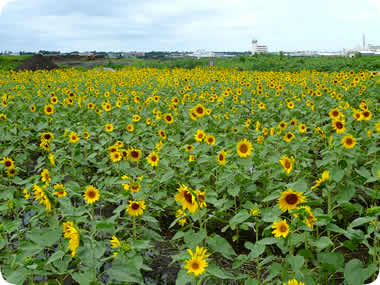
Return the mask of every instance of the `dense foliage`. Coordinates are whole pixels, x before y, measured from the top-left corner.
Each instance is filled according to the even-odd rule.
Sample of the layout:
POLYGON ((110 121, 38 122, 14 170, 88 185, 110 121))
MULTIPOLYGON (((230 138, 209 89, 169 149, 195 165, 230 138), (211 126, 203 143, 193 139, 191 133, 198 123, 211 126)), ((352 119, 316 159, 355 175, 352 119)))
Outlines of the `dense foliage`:
POLYGON ((369 72, 256 72, 217 68, 180 69, 126 68, 115 72, 94 70, 82 71, 73 69, 16 73, 5 71, 0 72, 0 172, 0 267, 6 279, 16 284, 35 283, 44 278, 55 284, 71 278, 81 284, 151 283, 146 277, 155 265, 153 257, 163 247, 171 248, 170 261, 178 267, 177 284, 215 282, 219 280, 235 280, 240 284, 330 284, 334 282, 355 285, 376 279, 379 267, 379 191, 380 165, 378 157, 380 132, 379 106, 380 76, 369 72))

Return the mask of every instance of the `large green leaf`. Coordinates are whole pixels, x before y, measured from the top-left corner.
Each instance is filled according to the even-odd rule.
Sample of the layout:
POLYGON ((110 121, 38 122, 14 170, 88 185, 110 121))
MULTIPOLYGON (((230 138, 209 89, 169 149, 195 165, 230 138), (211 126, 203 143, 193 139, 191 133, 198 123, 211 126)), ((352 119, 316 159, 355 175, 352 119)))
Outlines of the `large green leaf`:
POLYGON ((223 256, 229 259, 232 259, 236 254, 234 250, 227 240, 216 234, 215 234, 212 236, 207 238, 206 240, 210 248, 217 252, 221 253, 223 256))
POLYGON ((234 230, 236 227, 236 225, 240 224, 247 220, 250 216, 250 215, 247 210, 240 210, 235 216, 230 219, 229 223, 232 230, 234 230))
POLYGON ((344 277, 348 285, 353 285, 362 284, 374 273, 378 270, 378 268, 375 263, 370 265, 366 268, 364 268, 362 263, 361 261, 357 259, 353 259, 348 262, 345 266, 344 271, 344 277))

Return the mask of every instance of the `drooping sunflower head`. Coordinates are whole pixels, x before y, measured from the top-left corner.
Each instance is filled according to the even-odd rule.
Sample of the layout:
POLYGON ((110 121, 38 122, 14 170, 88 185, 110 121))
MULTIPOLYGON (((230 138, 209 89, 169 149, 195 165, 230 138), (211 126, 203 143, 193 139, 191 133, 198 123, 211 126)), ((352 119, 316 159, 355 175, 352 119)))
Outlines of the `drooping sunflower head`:
POLYGON ((166 134, 164 130, 160 129, 158 132, 159 135, 162 140, 165 140, 167 138, 166 134))
POLYGON ((190 190, 186 185, 182 184, 177 190, 180 192, 175 195, 175 200, 179 202, 182 206, 183 210, 188 209, 190 213, 194 213, 198 208, 198 204, 195 197, 190 190))
POLYGON ((281 193, 281 197, 278 200, 278 204, 280 208, 283 212, 291 210, 297 208, 299 204, 307 202, 305 198, 301 192, 296 192, 291 189, 288 190, 281 193))
POLYGON ((42 182, 52 181, 51 180, 51 179, 48 169, 43 169, 42 173, 41 174, 41 178, 42 182))
POLYGON ((251 155, 253 148, 253 146, 251 142, 246 139, 242 139, 244 140, 239 141, 237 145, 236 150, 239 156, 243 158, 249 157, 251 155))
POLYGON ((223 150, 219 152, 217 156, 217 160, 220 165, 225 165, 226 161, 227 153, 223 150))
POLYGON ((100 197, 98 189, 91 185, 90 185, 86 187, 84 194, 83 193, 84 198, 88 204, 91 204, 99 200, 100 197))
POLYGON ((56 190, 53 194, 57 196, 59 198, 66 196, 67 196, 67 191, 66 193, 65 188, 63 184, 56 184, 55 186, 54 184, 54 189, 56 190))
POLYGON ((292 155, 290 158, 286 156, 282 156, 281 160, 279 161, 288 175, 291 171, 293 167, 294 163, 294 158, 292 155))

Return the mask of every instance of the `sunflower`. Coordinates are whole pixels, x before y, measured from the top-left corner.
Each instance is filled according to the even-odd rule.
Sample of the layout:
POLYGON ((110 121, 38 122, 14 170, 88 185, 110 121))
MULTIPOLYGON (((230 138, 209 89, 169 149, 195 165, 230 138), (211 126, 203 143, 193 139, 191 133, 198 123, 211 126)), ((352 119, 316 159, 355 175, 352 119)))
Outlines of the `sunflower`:
POLYGON ((68 247, 71 251, 72 252, 71 254, 73 258, 76 254, 76 251, 79 246, 80 242, 80 237, 79 233, 76 229, 71 221, 70 221, 63 223, 63 227, 64 237, 70 239, 68 247))
POLYGON ((239 141, 236 147, 236 150, 238 154, 241 158, 245 158, 250 156, 253 149, 252 143, 246 139, 242 139, 244 140, 239 141))
POLYGON ((50 201, 46 195, 44 191, 42 188, 35 184, 33 186, 33 193, 36 201, 40 200, 39 204, 44 204, 46 211, 51 211, 51 205, 50 201))
POLYGON ((127 187, 129 188, 125 190, 129 190, 128 189, 132 192, 136 193, 140 191, 141 190, 141 186, 140 183, 136 182, 132 183, 127 187))
POLYGON ((40 143, 40 147, 45 150, 49 152, 50 150, 50 146, 48 142, 44 140, 40 143))
POLYGON ((289 143, 290 142, 295 138, 295 135, 291 132, 287 132, 284 137, 283 137, 285 141, 289 143))
POLYGON ((31 105, 30 108, 30 110, 32 113, 36 111, 36 106, 35 105, 31 105))
POLYGON ((375 126, 376 131, 379 135, 380 133, 380 121, 378 121, 375 126))
POLYGON ((293 109, 294 107, 294 102, 290 101, 287 103, 287 107, 290 109, 293 109))
POLYGON ((305 285, 305 283, 300 281, 299 282, 295 279, 291 279, 293 280, 288 280, 288 281, 287 283, 283 283, 283 285, 305 285))
POLYGON ((5 114, 1 113, 0 115, 0 119, 4 121, 6 121, 7 117, 5 114))
POLYGON ((147 158, 146 158, 148 163, 152 166, 154 167, 158 166, 159 158, 158 154, 154 151, 150 154, 149 154, 147 158))
POLYGON ((343 145, 346 149, 350 149, 354 147, 356 143, 356 141, 354 137, 350 135, 343 137, 341 141, 343 145))
POLYGON ((194 149, 194 146, 190 144, 191 145, 186 145, 185 150, 186 152, 191 151, 195 150, 194 149))
POLYGON ((144 200, 140 201, 133 201, 129 200, 129 205, 125 208, 127 209, 127 213, 131 216, 141 216, 146 208, 146 206, 144 200))
POLYGON ((358 111, 359 110, 354 110, 353 112, 353 116, 357 121, 361 121, 363 119, 363 115, 362 112, 358 111))
POLYGON ((5 171, 8 177, 15 177, 17 174, 17 172, 15 168, 9 168, 5 171))
POLYGON ((91 204, 99 200, 100 197, 98 189, 97 189, 91 185, 87 186, 83 195, 85 200, 86 200, 87 204, 91 204))
POLYGON ((133 124, 129 124, 127 125, 127 129, 129 132, 133 132, 134 130, 134 125, 133 124))
POLYGON ((172 124, 174 121, 173 116, 169 113, 168 113, 164 115, 164 119, 167 124, 172 124))
POLYGON ((132 121, 134 122, 136 122, 140 121, 141 117, 140 116, 136 114, 137 115, 133 115, 132 117, 132 121))
POLYGON ((182 208, 183 210, 188 209, 190 213, 194 213, 198 208, 198 204, 195 197, 190 191, 190 190, 186 185, 182 184, 177 190, 180 192, 175 195, 175 200, 179 202, 182 206, 182 208))
POLYGON ((332 123, 333 128, 336 130, 336 133, 340 133, 340 134, 344 133, 346 129, 345 128, 345 122, 340 120, 333 120, 332 123))
POLYGON ((282 121, 281 121, 278 126, 278 128, 283 129, 281 130, 285 130, 286 129, 288 124, 286 123, 288 122, 282 121))
POLYGON ((189 157, 188 161, 191 162, 195 161, 195 155, 189 155, 189 157))
POLYGON ((286 238, 289 232, 289 226, 286 221, 287 220, 281 220, 283 221, 274 222, 272 226, 273 229, 272 234, 274 234, 276 238, 280 238, 281 236, 285 238, 286 238))
POLYGON ((90 109, 94 109, 95 105, 95 104, 91 102, 87 104, 87 108, 90 109))
POLYGON ((84 131, 86 132, 83 132, 83 138, 87 140, 88 138, 89 140, 90 135, 88 131, 84 131))
POLYGON ((114 128, 113 124, 109 123, 105 125, 105 129, 107 132, 111 132, 115 129, 114 128))
POLYGON ((220 165, 225 165, 226 162, 227 152, 226 152, 223 150, 219 152, 217 156, 217 160, 220 165))
POLYGON ((40 138, 41 138, 41 141, 44 140, 48 142, 52 142, 50 141, 54 139, 54 135, 53 134, 49 132, 46 132, 42 134, 40 138))
POLYGON ((180 209, 177 210, 176 218, 178 218, 183 217, 177 222, 182 226, 183 226, 187 223, 186 214, 185 212, 184 212, 180 209))
POLYGON ((110 152, 110 155, 111 161, 115 163, 120 161, 122 158, 122 154, 120 152, 116 151, 114 152, 110 152))
POLYGON ((118 238, 114 235, 113 234, 111 241, 110 239, 111 247, 112 248, 121 247, 121 244, 118 238))
POLYGON ((287 176, 291 171, 294 165, 294 163, 295 161, 293 156, 290 157, 290 158, 286 156, 282 156, 280 162, 284 169, 283 171, 286 171, 287 176))
POLYGON ((199 207, 202 209, 203 207, 207 207, 207 205, 205 201, 205 191, 196 190, 195 192, 198 198, 199 207))
POLYGON ((216 141, 214 136, 210 135, 208 135, 205 139, 206 143, 210 145, 215 145, 215 141, 216 141))
POLYGON ((41 178, 42 182, 46 182, 51 181, 51 179, 48 169, 43 169, 42 173, 41 174, 41 178))
POLYGON ((329 115, 332 120, 336 120, 339 119, 340 115, 341 117, 341 113, 338 108, 333 108, 335 109, 330 110, 329 115))
POLYGON ((57 196, 59 198, 66 196, 67 196, 67 192, 65 190, 65 186, 64 188, 63 184, 56 184, 55 186, 54 184, 54 189, 56 190, 58 190, 53 193, 53 194, 57 196))
POLYGON ((308 130, 307 129, 306 125, 301 123, 300 125, 299 123, 298 129, 300 133, 304 133, 308 130))
POLYGON ((75 132, 71 132, 69 136, 69 139, 70 143, 77 143, 80 139, 77 133, 75 132))
POLYGON ((139 161, 140 157, 141 157, 142 151, 138 149, 132 148, 128 150, 128 157, 131 161, 135 162, 139 161))
POLYGON ((206 114, 204 106, 200 104, 198 104, 192 109, 194 113, 195 113, 197 117, 202 117, 206 114))
POLYGON ((372 113, 368 110, 363 110, 365 111, 361 112, 363 120, 367 121, 371 119, 372 117, 372 113))
POLYGON ((157 131, 159 132, 158 133, 160 137, 162 140, 166 140, 167 137, 165 131, 161 129, 157 131))
POLYGON ((202 247, 200 249, 197 245, 195 252, 194 253, 189 249, 187 249, 187 250, 191 257, 191 259, 187 260, 186 259, 186 264, 184 268, 188 269, 187 274, 192 275, 190 274, 194 274, 197 278, 197 276, 203 274, 208 266, 208 264, 206 260, 205 259, 210 255, 208 254, 207 253, 207 249, 206 249, 202 247))
POLYGON ((10 169, 15 167, 15 163, 14 162, 11 158, 7 157, 3 157, 3 158, 0 162, 1 163, 3 163, 6 168, 10 169))
POLYGON ((296 192, 291 189, 288 189, 288 190, 281 193, 281 197, 278 200, 278 204, 280 209, 284 212, 297 208, 298 204, 307 202, 305 198, 301 192, 296 192))
POLYGON ((314 189, 318 187, 324 182, 328 180, 329 180, 329 172, 330 171, 326 170, 324 172, 323 170, 322 176, 321 178, 316 180, 314 185, 310 188, 313 189, 314 189))
POLYGON ((48 106, 47 104, 44 108, 44 111, 46 115, 50 115, 54 113, 54 106, 50 104, 48 106))
POLYGON ((203 142, 202 141, 205 137, 206 135, 204 131, 199 129, 198 129, 195 135, 194 136, 195 140, 199 142, 203 142))
MULTIPOLYGON (((304 212, 303 213, 302 218, 304 218, 304 224, 305 222, 307 226, 313 229, 315 221, 317 220, 313 214, 310 207, 308 206, 301 206, 298 208, 300 213, 304 212)), ((297 213, 296 213, 293 215, 297 218, 299 218, 300 215, 297 213)))
POLYGON ((24 197, 25 199, 29 199, 30 195, 30 194, 26 188, 24 190, 23 188, 24 197))

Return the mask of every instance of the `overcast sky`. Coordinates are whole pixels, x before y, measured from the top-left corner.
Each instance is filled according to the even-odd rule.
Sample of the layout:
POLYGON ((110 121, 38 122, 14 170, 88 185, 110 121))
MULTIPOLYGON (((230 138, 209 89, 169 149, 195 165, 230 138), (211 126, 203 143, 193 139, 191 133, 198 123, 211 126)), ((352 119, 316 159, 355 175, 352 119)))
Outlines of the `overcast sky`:
POLYGON ((380 45, 380 0, 238 0, 108 0, 104 1, 84 0, 0 0, 0 51, 8 50, 17 51, 59 50, 63 52, 78 50, 83 51, 93 50, 102 51, 150 51, 154 50, 179 51, 193 51, 199 49, 218 51, 251 51, 251 39, 256 38, 260 44, 268 45, 269 51, 319 50, 331 51, 357 47, 362 41, 362 36, 364 32, 368 43, 380 45))

